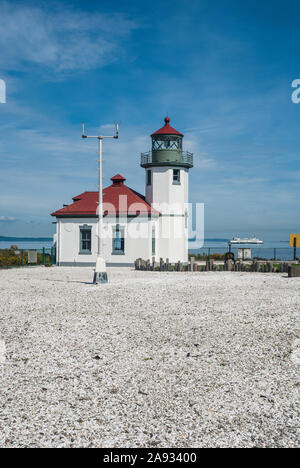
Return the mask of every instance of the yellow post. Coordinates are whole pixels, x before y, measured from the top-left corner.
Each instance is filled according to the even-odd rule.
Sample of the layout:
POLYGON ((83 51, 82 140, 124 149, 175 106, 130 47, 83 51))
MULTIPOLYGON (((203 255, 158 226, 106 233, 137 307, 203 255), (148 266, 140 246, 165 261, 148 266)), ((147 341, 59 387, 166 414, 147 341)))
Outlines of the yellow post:
POLYGON ((294 249, 294 253, 293 258, 295 261, 297 257, 296 254, 296 248, 299 247, 300 247, 300 234, 290 234, 290 247, 293 247, 294 249))
POLYGON ((296 247, 300 247, 300 234, 290 234, 290 247, 294 247, 294 241, 295 243, 294 239, 296 239, 296 247))

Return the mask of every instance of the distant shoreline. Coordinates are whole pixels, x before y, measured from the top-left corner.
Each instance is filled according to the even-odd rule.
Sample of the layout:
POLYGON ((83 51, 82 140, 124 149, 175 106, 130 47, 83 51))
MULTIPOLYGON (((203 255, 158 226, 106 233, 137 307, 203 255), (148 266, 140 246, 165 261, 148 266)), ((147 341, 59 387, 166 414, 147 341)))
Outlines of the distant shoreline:
MULTIPOLYGON (((0 242, 53 242, 53 237, 26 237, 0 236, 0 242)), ((222 243, 226 242, 226 244, 229 240, 230 239, 220 238, 206 238, 205 237, 204 242, 211 242, 222 243)), ((280 240, 274 242, 281 243, 289 243, 289 241, 287 240, 280 240)), ((189 242, 191 243, 196 240, 193 238, 189 238, 189 242)))
POLYGON ((0 241, 11 242, 52 242, 54 238, 50 237, 36 237, 38 238, 30 237, 16 237, 0 236, 0 241))

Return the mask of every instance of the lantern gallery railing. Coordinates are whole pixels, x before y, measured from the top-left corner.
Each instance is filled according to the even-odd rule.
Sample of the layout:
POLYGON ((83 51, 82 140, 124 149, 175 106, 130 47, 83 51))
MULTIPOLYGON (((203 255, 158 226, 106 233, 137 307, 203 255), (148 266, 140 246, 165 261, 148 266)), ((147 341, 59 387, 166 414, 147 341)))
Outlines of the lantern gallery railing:
MULTIPOLYGON (((187 152, 189 151, 182 151, 181 161, 175 160, 174 161, 174 165, 178 164, 182 164, 189 167, 193 167, 193 153, 187 152)), ((152 159, 152 151, 148 151, 148 152, 141 153, 141 167, 146 166, 149 164, 159 162, 152 159)), ((173 164, 171 160, 169 163, 171 165, 173 164)), ((165 162, 164 165, 167 165, 168 163, 165 162)))

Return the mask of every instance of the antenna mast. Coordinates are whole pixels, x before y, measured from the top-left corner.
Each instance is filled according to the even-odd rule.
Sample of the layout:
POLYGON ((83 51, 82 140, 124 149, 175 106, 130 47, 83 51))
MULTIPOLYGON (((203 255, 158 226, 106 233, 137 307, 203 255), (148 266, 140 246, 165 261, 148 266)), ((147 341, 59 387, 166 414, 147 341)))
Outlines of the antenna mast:
POLYGON ((85 129, 84 122, 82 122, 82 138, 94 138, 98 139, 99 164, 98 179, 99 184, 98 185, 99 194, 98 197, 98 244, 97 257, 93 281, 94 284, 107 283, 108 281, 106 269, 106 263, 103 254, 102 235, 103 237, 103 192, 102 159, 102 154, 103 138, 111 138, 118 139, 119 127, 118 123, 115 123, 115 134, 110 136, 99 135, 97 136, 89 136, 85 134, 85 129))

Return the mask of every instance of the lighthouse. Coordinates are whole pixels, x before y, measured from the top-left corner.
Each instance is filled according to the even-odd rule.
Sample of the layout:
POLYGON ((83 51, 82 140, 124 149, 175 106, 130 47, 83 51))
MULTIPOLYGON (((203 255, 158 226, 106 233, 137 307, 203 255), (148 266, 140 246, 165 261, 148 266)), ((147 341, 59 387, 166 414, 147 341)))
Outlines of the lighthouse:
POLYGON ((160 216, 158 222, 154 228, 158 230, 155 234, 155 238, 159 239, 155 253, 156 259, 160 258, 168 258, 170 262, 174 262, 179 261, 184 262, 188 262, 188 187, 189 169, 193 167, 193 154, 183 150, 183 139, 184 135, 175 129, 170 124, 170 118, 166 116, 164 126, 151 135, 152 147, 151 151, 141 154, 141 165, 145 170, 145 186, 146 202, 150 204, 153 208, 160 212, 160 216))
MULTIPOLYGON (((166 117, 164 126, 151 135, 152 146, 151 151, 141 154, 141 165, 145 170, 145 195, 139 193, 126 185, 126 178, 118 172, 111 179, 112 184, 103 189, 103 225, 102 254, 107 266, 117 266, 132 267, 137 259, 152 260, 158 261, 162 258, 172 263, 179 261, 183 263, 188 261, 188 183, 189 169, 193 167, 193 154, 183 150, 183 134, 174 129, 170 124, 170 118, 166 117)), ((61 266, 94 266, 99 253, 99 210, 99 191, 84 191, 73 197, 73 201, 52 213, 56 220, 56 263, 61 266)))

